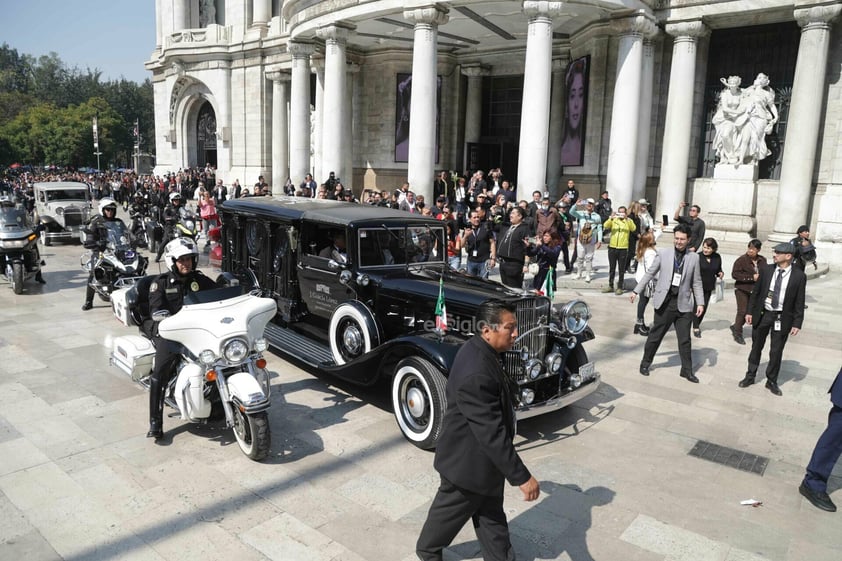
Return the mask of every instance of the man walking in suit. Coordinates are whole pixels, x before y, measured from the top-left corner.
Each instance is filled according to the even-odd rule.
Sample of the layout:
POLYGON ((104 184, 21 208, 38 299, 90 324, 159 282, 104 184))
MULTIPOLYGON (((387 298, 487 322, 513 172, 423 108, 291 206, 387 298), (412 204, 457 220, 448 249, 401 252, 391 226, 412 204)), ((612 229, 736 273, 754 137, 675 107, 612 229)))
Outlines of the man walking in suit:
POLYGON ((743 389, 753 384, 767 337, 771 334, 769 361, 766 371, 766 387, 776 396, 783 395, 777 383, 783 350, 789 335, 796 336, 801 329, 804 313, 806 274, 791 263, 797 250, 793 244, 787 242, 779 244, 774 247, 773 263, 760 268, 760 274, 751 295, 746 316, 746 323, 752 326, 752 346, 748 361, 748 367, 745 377, 737 384, 743 389))
POLYGON ((674 247, 659 250, 653 263, 636 286, 630 296, 630 301, 634 303, 636 296, 642 292, 651 279, 658 275, 652 302, 655 309, 654 321, 644 347, 644 352, 639 368, 640 374, 646 376, 650 375, 650 366, 663 339, 670 326, 674 324, 681 361, 681 376, 694 384, 700 382, 693 372, 690 332, 694 307, 696 316, 700 316, 704 310, 704 296, 700 274, 698 254, 688 250, 690 228, 683 223, 674 227, 674 247))
POLYGON ((533 501, 539 497, 539 484, 522 462, 513 445, 516 425, 510 383, 499 361, 499 354, 510 349, 517 335, 517 329, 514 305, 500 301, 489 301, 481 304, 476 317, 480 332, 462 346, 456 355, 446 389, 447 407, 444 416, 442 433, 437 444, 434 465, 441 478, 440 486, 431 506, 416 546, 417 555, 424 561, 441 561, 443 548, 448 546, 467 521, 471 518, 486 561, 510 561, 514 559, 503 502, 504 480, 521 488, 525 501, 533 501))
POLYGON ((806 470, 805 476, 798 491, 816 507, 831 512, 836 512, 836 507, 827 493, 827 482, 834 467, 842 454, 842 370, 841 368, 829 390, 833 406, 828 417, 828 426, 818 440, 806 470))

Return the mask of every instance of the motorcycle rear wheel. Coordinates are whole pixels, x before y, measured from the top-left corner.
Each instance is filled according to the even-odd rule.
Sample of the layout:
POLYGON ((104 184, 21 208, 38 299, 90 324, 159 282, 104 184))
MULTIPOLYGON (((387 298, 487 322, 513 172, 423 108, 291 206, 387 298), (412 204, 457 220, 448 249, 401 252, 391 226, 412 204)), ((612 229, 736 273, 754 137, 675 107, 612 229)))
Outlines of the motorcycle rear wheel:
POLYGON ((14 263, 12 266, 12 285, 14 293, 18 295, 22 294, 23 290, 24 275, 23 270, 23 263, 14 263))
POLYGON ((270 451, 271 437, 268 414, 264 411, 248 415, 240 411, 238 407, 232 406, 234 419, 233 432, 241 451, 249 458, 256 461, 264 459, 270 451))

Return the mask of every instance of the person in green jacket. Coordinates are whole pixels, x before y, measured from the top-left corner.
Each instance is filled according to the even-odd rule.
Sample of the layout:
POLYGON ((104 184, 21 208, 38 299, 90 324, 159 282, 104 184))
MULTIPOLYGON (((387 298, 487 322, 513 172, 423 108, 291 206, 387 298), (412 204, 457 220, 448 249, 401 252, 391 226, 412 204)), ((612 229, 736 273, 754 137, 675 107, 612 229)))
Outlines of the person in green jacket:
POLYGON ((630 233, 636 230, 635 222, 626 216, 626 207, 619 207, 617 211, 603 224, 603 228, 610 231, 608 254, 609 262, 609 286, 603 289, 603 293, 615 292, 618 296, 624 294, 624 277, 628 258, 630 233), (618 275, 618 282, 616 290, 614 285, 615 269, 618 275))

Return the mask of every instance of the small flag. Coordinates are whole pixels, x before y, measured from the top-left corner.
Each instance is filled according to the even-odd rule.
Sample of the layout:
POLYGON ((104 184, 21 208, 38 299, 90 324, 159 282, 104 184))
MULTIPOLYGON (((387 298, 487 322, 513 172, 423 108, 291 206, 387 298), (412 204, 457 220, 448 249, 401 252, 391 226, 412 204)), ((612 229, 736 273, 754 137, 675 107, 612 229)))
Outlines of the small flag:
POLYGON ((541 287, 539 291, 540 294, 547 297, 552 300, 554 296, 554 284, 552 276, 554 268, 550 267, 547 272, 547 274, 541 287))
POLYGON ((136 138, 138 138, 139 134, 139 121, 140 120, 136 119, 133 129, 133 136, 136 138))
POLYGON ((444 334, 447 329, 447 313, 444 295, 443 278, 440 278, 440 288, 435 311, 435 329, 440 334, 444 334))

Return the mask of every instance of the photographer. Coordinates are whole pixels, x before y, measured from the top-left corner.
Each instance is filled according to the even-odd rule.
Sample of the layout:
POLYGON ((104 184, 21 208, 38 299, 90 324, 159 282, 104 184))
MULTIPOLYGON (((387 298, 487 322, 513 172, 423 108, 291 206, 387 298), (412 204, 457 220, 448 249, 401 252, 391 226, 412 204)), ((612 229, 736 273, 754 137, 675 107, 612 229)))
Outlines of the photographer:
POLYGON ((470 213, 469 222, 462 235, 461 244, 467 253, 467 274, 476 277, 487 279, 490 271, 496 265, 496 244, 493 234, 487 224, 481 222, 480 212, 475 210, 470 213))

